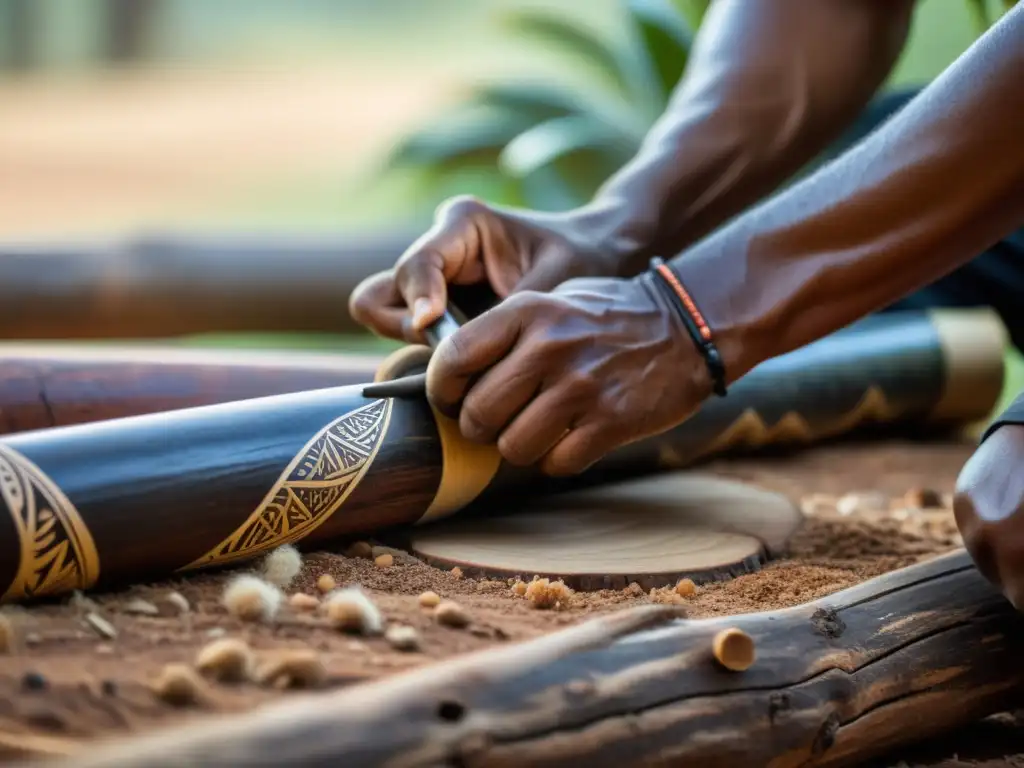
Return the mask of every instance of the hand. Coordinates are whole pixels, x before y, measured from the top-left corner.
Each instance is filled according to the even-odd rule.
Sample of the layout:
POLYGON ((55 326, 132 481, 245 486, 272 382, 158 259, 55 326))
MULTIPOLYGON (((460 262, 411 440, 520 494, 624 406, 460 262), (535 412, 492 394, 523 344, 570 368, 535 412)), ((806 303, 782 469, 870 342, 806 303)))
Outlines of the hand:
POLYGON ((678 316, 654 284, 650 273, 631 279, 573 279, 549 293, 520 292, 466 324, 436 348, 427 371, 427 397, 443 413, 458 418, 461 433, 471 441, 496 442, 504 459, 517 466, 539 463, 542 471, 551 475, 578 474, 617 447, 673 427, 691 415, 712 390, 705 363, 678 316))
POLYGON ((448 299, 448 284, 469 285, 486 283, 499 299, 522 290, 545 291, 572 277, 614 275, 618 263, 608 250, 597 247, 588 231, 594 230, 570 214, 546 214, 537 212, 497 210, 469 197, 453 199, 439 208, 434 227, 407 250, 394 269, 371 276, 358 285, 350 297, 349 308, 352 317, 380 335, 423 344, 422 330, 442 316, 448 299))

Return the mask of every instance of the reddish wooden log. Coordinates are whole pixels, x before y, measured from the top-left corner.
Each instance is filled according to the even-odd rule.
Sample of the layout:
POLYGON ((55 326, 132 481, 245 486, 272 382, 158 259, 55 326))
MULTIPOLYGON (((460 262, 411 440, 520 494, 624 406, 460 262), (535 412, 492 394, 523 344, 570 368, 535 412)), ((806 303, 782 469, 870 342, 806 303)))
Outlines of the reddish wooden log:
POLYGON ((370 236, 301 237, 258 235, 235 237, 148 236, 118 243, 78 244, 5 244, 0 247, 0 339, 149 338, 208 332, 367 332, 348 315, 347 300, 353 288, 366 276, 390 268, 419 234, 406 229, 370 236))
POLYGON ((236 350, 195 350, 150 346, 113 347, 8 343, 0 345, 0 434, 4 434, 111 419, 315 389, 370 382, 383 358, 374 355, 306 354, 291 352, 251 352, 236 350))

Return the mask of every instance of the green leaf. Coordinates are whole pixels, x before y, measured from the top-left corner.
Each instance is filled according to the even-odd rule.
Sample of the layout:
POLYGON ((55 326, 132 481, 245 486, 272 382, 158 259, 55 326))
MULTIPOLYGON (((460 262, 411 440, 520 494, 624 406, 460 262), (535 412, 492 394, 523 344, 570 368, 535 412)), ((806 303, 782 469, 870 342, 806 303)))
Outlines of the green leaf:
POLYGON ((619 165, 631 156, 637 147, 631 136, 625 135, 614 127, 582 116, 570 116, 550 120, 532 127, 518 135, 504 148, 499 157, 499 167, 507 174, 521 178, 527 176, 567 155, 588 150, 610 160, 605 161, 613 165, 619 165))
POLYGON ((991 25, 991 20, 985 0, 967 0, 968 11, 972 20, 976 35, 980 36, 986 32, 991 25))
POLYGON ((505 25, 515 34, 535 39, 542 43, 550 43, 579 62, 589 67, 625 94, 630 93, 633 83, 620 54, 612 44, 602 41, 572 20, 547 14, 522 13, 509 15, 505 19, 505 25))
POLYGON ((691 31, 699 30, 712 0, 672 0, 673 5, 686 21, 691 31))
POLYGON ((480 162, 494 161, 504 146, 533 122, 527 116, 496 112, 479 112, 466 109, 462 114, 436 123, 404 139, 390 154, 387 165, 393 167, 416 165, 445 166, 473 161, 480 162))
POLYGON ((659 104, 659 109, 663 107, 682 75, 686 65, 692 41, 692 34, 685 21, 670 0, 628 0, 628 10, 636 34, 647 57, 659 104))
POLYGON ((571 181, 553 167, 545 166, 538 169, 522 180, 523 192, 527 207, 537 210, 553 212, 569 210, 581 206, 591 197, 587 192, 582 194, 573 188, 571 181))
POLYGON ((473 99, 480 107, 524 117, 533 123, 560 117, 575 115, 585 116, 592 120, 618 126, 621 131, 643 135, 650 125, 637 112, 636 108, 628 104, 603 98, 597 91, 579 91, 546 84, 519 81, 511 83, 499 83, 482 86, 475 93, 473 99))

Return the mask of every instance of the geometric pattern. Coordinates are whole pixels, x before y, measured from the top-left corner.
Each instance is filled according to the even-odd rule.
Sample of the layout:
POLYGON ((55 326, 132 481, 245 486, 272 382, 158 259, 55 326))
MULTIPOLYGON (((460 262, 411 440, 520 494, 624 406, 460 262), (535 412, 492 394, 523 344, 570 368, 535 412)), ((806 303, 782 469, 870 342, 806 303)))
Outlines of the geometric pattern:
POLYGON ((306 537, 330 518, 357 486, 370 467, 386 435, 392 410, 392 400, 388 398, 375 401, 343 415, 316 434, 285 469, 275 485, 264 498, 260 505, 233 533, 206 553, 180 570, 188 570, 249 559, 259 554, 306 537))
POLYGON ((20 546, 18 569, 13 580, 0 598, 3 602, 58 594, 91 587, 99 577, 99 558, 91 535, 77 511, 61 490, 32 462, 9 447, 0 445, 0 499, 13 520, 20 546))

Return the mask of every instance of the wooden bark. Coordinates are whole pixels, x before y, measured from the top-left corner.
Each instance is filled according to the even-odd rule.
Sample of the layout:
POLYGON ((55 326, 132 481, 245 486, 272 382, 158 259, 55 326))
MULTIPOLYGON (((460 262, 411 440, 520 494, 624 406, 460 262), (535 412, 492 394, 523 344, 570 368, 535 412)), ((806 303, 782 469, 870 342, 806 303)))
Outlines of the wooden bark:
POLYGON ((848 766, 893 748, 933 736, 1020 702, 1024 672, 1020 657, 1024 620, 980 575, 962 550, 795 608, 741 616, 692 621, 678 618, 673 607, 650 606, 616 613, 527 643, 486 651, 351 689, 283 702, 243 716, 233 716, 152 735, 80 755, 67 762, 81 768, 153 768, 176 765, 430 766, 449 765, 470 767, 688 765, 734 767, 848 766), (712 659, 712 639, 722 628, 741 628, 757 642, 757 660, 746 672, 726 672, 712 659))

